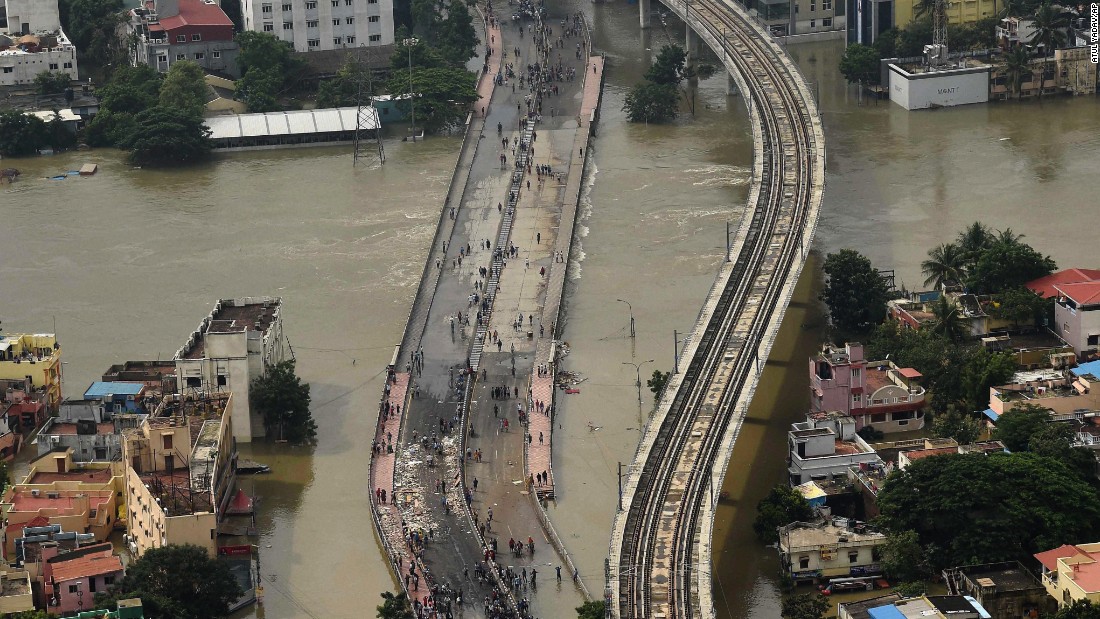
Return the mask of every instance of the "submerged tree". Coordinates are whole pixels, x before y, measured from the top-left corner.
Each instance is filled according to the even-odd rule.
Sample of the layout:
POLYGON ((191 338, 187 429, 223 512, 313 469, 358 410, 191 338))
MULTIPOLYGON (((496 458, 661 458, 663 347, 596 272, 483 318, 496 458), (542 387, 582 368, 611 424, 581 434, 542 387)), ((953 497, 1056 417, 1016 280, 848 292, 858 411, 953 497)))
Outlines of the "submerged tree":
POLYGON ((316 435, 316 425, 310 411, 310 385, 302 382, 295 372, 295 360, 288 360, 268 367, 264 375, 255 379, 251 386, 251 403, 262 416, 267 430, 275 435, 278 439, 298 443, 312 440, 316 435))

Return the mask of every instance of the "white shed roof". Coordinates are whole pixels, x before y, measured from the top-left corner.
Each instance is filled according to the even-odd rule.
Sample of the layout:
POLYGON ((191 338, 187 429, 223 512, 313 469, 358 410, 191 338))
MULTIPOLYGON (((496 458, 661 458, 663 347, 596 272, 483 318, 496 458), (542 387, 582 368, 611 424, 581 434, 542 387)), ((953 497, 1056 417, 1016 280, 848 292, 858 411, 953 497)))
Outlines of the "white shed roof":
MULTIPOLYGON (((357 107, 323 109, 221 116, 208 118, 205 122, 211 130, 213 139, 224 139, 272 135, 303 134, 326 132, 350 131, 356 129, 357 107)), ((377 129, 380 124, 376 111, 366 107, 367 123, 366 129, 377 129)))

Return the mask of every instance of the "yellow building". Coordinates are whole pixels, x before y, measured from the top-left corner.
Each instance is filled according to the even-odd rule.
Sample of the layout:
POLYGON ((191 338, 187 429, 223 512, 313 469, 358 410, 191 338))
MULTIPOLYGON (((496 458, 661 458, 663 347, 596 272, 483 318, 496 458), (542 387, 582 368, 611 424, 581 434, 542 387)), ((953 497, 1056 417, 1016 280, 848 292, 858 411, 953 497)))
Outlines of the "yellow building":
POLYGON ((61 399, 62 366, 61 361, 61 349, 54 334, 0 334, 0 380, 20 381, 29 380, 33 389, 45 391, 47 406, 51 412, 57 412, 61 399))
POLYGON ((1048 593, 1063 607, 1073 604, 1076 600, 1087 600, 1095 604, 1100 602, 1100 543, 1067 545, 1034 555, 1042 565, 1041 580, 1048 593))
POLYGON ((34 606, 30 575, 25 571, 0 571, 0 614, 16 613, 34 610, 34 606))
POLYGON ((235 440, 232 435, 232 396, 220 392, 187 408, 184 402, 168 416, 156 415, 148 417, 139 428, 124 431, 123 441, 128 531, 127 539, 131 552, 140 557, 146 550, 172 544, 192 544, 205 548, 212 557, 216 556, 218 524, 229 501, 234 484, 237 455, 235 440), (197 408, 207 410, 202 414, 188 414, 197 408))
MULTIPOLYGON (((984 18, 994 17, 1003 6, 1003 1, 991 0, 952 0, 947 3, 947 15, 949 24, 965 24, 972 23, 984 18)), ((895 18, 894 24, 896 28, 904 28, 916 17, 916 9, 920 4, 920 0, 895 0, 894 4, 895 18)))

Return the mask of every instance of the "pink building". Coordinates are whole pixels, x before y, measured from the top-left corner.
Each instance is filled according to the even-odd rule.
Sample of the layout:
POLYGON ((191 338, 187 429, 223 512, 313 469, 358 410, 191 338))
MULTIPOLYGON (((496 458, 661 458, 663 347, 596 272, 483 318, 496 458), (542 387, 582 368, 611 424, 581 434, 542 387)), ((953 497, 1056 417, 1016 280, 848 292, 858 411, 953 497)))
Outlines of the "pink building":
POLYGON ((56 548, 43 550, 44 565, 43 570, 44 592, 47 597, 48 610, 52 614, 63 614, 94 608, 93 599, 97 593, 106 591, 123 576, 123 566, 118 556, 113 553, 113 546, 109 543, 102 543, 48 557, 48 552, 57 552, 56 548))
POLYGON ((925 389, 916 382, 923 376, 913 368, 900 368, 890 361, 865 361, 862 344, 848 342, 843 349, 828 346, 820 353, 809 360, 811 399, 810 416, 839 411, 855 418, 857 430, 869 425, 885 433, 922 429, 924 424, 923 407, 925 403, 925 389))

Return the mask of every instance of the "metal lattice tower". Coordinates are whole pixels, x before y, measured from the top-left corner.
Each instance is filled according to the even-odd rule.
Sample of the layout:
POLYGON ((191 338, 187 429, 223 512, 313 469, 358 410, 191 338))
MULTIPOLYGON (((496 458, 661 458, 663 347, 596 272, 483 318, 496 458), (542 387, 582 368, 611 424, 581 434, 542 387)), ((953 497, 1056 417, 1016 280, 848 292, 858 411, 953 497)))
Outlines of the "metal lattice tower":
POLYGON ((933 9, 933 45, 940 46, 945 50, 948 44, 947 35, 948 18, 946 13, 947 7, 947 0, 936 0, 933 9))
POLYGON ((364 67, 362 60, 363 46, 360 46, 357 51, 356 64, 357 71, 356 82, 357 93, 356 98, 357 111, 356 116, 356 128, 354 138, 354 144, 353 165, 357 165, 362 157, 368 156, 371 150, 369 146, 371 130, 375 135, 377 146, 377 156, 380 164, 384 164, 385 156, 378 113, 373 104, 372 72, 370 66, 364 67), (366 78, 366 91, 364 94, 364 73, 366 78))

